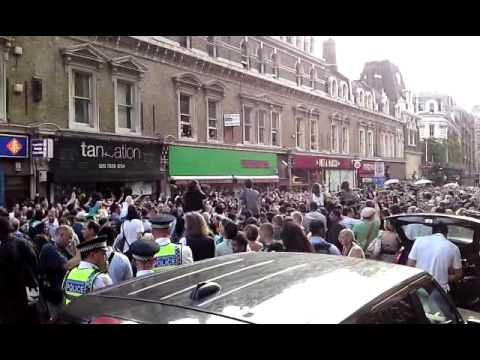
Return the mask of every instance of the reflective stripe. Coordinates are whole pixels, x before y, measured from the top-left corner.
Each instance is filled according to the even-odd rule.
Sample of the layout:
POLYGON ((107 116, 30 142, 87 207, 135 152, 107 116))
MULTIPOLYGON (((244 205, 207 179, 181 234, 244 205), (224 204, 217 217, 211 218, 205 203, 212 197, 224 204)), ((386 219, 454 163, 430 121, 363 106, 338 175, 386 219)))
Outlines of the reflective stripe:
POLYGON ((99 271, 93 268, 89 268, 79 269, 77 266, 66 275, 62 285, 64 291, 65 297, 65 304, 69 304, 72 300, 93 290, 93 285, 96 278, 100 273, 99 271))
POLYGON ((182 250, 181 245, 170 243, 160 247, 159 251, 155 255, 155 265, 154 271, 160 271, 155 268, 162 268, 174 266, 182 264, 181 251, 182 250))

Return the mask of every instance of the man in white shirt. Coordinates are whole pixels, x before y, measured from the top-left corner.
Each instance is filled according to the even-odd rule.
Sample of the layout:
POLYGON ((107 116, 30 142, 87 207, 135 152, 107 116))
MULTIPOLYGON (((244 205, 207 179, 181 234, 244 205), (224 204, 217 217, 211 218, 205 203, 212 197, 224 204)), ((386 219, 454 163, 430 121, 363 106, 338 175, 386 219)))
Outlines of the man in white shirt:
POLYGON ((410 252, 407 265, 419 268, 430 273, 443 288, 447 292, 450 290, 449 283, 459 281, 462 277, 462 266, 459 248, 447 239, 448 227, 443 224, 433 226, 433 235, 418 237, 416 240, 410 252))
POLYGON ((353 229, 354 225, 361 222, 362 221, 353 217, 354 216, 353 209, 350 207, 344 207, 342 213, 342 217, 340 221, 338 223, 346 228, 353 229))

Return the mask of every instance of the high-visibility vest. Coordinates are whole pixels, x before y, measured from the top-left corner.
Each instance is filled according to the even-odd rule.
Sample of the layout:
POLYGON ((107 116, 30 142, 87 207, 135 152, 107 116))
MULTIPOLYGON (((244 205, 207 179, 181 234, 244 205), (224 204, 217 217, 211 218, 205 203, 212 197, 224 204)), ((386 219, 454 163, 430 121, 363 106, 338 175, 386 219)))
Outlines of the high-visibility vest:
POLYGON ((157 272, 163 271, 182 264, 182 245, 180 244, 169 243, 169 244, 160 247, 159 251, 156 253, 154 258, 155 260, 154 271, 157 272))
POLYGON ((80 269, 77 267, 75 267, 66 275, 63 282, 62 287, 64 291, 65 299, 65 304, 67 305, 74 299, 92 291, 94 283, 96 279, 101 273, 94 268, 86 268, 80 269))

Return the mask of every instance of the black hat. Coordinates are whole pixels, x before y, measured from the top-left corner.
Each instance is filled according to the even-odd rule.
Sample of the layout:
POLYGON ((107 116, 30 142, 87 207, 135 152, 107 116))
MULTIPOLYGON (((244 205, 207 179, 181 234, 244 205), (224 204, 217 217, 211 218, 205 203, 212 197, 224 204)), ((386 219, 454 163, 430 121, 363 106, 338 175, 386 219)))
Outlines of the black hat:
POLYGON ((150 218, 149 220, 152 225, 152 229, 168 229, 170 225, 176 218, 173 216, 169 214, 160 214, 160 215, 150 218))
POLYGON ((87 241, 80 243, 77 247, 81 253, 85 253, 93 250, 102 249, 107 250, 107 239, 108 237, 104 235, 100 236, 96 236, 93 240, 87 241))
POLYGON ((134 259, 142 261, 148 261, 154 258, 154 256, 158 251, 161 247, 154 241, 148 240, 144 240, 140 239, 132 243, 130 248, 134 259))

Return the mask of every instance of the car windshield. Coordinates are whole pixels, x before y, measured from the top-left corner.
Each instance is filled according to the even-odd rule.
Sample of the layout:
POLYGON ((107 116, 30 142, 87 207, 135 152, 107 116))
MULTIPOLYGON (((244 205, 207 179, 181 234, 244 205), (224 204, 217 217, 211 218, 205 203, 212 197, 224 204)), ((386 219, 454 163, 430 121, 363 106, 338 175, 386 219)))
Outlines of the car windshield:
MULTIPOLYGON (((447 238, 452 241, 456 242, 471 243, 473 242, 474 230, 462 226, 452 225, 448 225, 448 234, 447 238)), ((402 225, 402 229, 408 239, 413 241, 417 238, 421 236, 426 236, 432 234, 432 227, 423 224, 415 223, 413 224, 402 225)))

